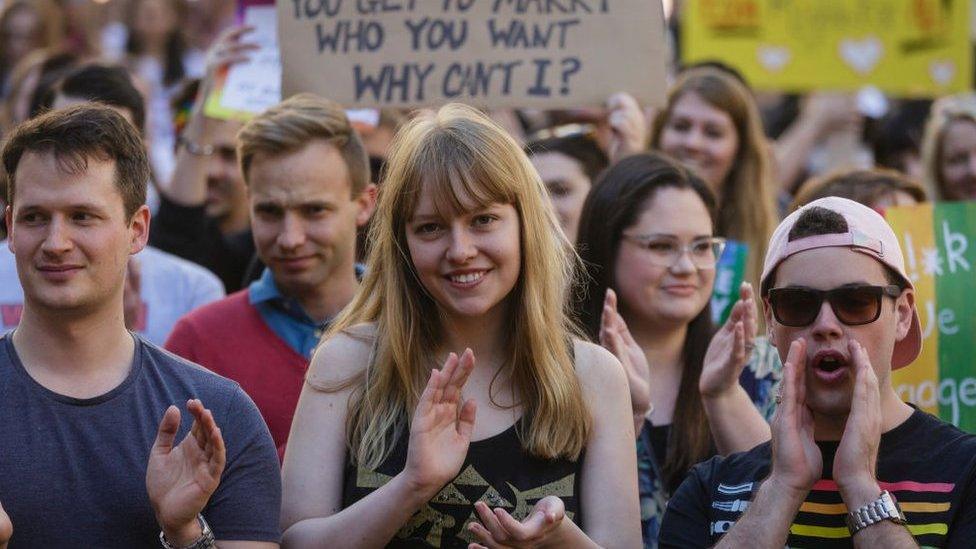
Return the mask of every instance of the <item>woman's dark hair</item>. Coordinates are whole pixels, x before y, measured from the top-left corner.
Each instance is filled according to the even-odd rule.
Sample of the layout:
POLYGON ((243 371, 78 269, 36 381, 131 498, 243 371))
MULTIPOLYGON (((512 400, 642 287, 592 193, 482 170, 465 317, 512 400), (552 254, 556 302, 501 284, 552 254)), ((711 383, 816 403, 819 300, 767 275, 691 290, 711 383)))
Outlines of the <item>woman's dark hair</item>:
POLYGON ((39 66, 39 74, 35 87, 30 96, 28 117, 33 118, 44 110, 42 105, 44 97, 55 84, 67 75, 74 71, 81 61, 81 57, 74 53, 68 52, 56 52, 47 57, 39 66))
MULTIPOLYGON (((178 23, 177 27, 172 30, 167 37, 165 47, 165 58, 163 62, 163 84, 169 86, 179 83, 186 75, 183 58, 187 48, 185 39, 178 23)), ((135 32, 129 31, 126 47, 127 53, 131 55, 140 55, 144 53, 145 46, 135 32)), ((177 21, 181 20, 182 4, 174 0, 169 0, 172 4, 172 8, 176 13, 177 21)), ((136 0, 130 4, 133 14, 136 9, 140 0, 136 0)), ((128 19, 132 21, 132 16, 128 19)))
POLYGON ((145 127, 145 103, 143 97, 135 87, 128 70, 120 66, 105 65, 98 63, 90 63, 77 68, 49 89, 41 100, 38 113, 32 113, 32 117, 51 108, 59 95, 93 101, 128 110, 136 128, 142 134, 145 127))
POLYGON ((608 165, 608 158, 593 137, 587 134, 576 134, 567 136, 546 138, 529 143, 525 148, 525 152, 530 156, 546 153, 560 153, 580 163, 583 173, 593 182, 608 165))
MULTIPOLYGON (((660 153, 641 153, 624 158, 605 171, 594 184, 585 202, 580 221, 577 244, 578 251, 586 266, 585 288, 577 310, 578 319, 591 339, 597 342, 605 293, 615 278, 614 268, 624 230, 635 224, 641 214, 660 189, 668 188, 693 190, 701 199, 715 225, 716 201, 707 184, 676 161, 660 153)), ((682 352, 683 367, 663 471, 666 490, 673 492, 692 465, 711 455, 713 445, 698 386, 705 353, 714 331, 712 323, 710 305, 706 305, 689 324, 682 352)))

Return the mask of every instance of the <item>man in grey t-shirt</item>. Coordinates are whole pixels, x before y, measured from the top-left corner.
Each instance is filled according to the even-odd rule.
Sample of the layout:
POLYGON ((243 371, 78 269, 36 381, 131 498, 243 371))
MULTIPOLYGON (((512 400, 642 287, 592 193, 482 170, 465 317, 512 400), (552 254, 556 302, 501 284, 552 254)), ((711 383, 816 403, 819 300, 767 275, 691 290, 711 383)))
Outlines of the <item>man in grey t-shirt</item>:
POLYGON ((275 447, 255 406, 236 384, 159 349, 126 331, 123 318, 123 289, 127 259, 146 245, 150 215, 144 203, 149 166, 137 131, 116 112, 101 106, 78 106, 46 114, 17 127, 2 150, 2 163, 9 184, 6 220, 26 303, 17 331, 0 338, 0 503, 0 547, 203 547, 246 548, 277 547, 280 482, 275 447))

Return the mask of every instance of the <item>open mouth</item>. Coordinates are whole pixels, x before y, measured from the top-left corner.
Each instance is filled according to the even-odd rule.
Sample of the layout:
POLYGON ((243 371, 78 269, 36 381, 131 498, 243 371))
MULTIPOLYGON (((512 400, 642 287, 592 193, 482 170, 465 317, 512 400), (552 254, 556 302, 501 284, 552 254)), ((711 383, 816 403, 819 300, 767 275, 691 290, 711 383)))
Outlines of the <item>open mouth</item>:
POLYGON ((829 350, 819 352, 813 357, 812 366, 817 376, 826 381, 835 381, 839 380, 845 376, 847 372, 849 364, 848 358, 843 354, 837 351, 829 350))

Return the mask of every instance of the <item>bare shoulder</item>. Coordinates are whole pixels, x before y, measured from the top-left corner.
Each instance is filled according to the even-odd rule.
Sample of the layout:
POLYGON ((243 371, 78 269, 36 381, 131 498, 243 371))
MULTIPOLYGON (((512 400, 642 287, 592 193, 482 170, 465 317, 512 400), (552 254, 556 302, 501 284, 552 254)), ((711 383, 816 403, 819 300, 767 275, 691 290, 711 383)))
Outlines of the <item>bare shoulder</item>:
POLYGON ((613 354, 601 346, 581 339, 574 339, 575 369, 583 391, 599 397, 612 397, 621 394, 628 394, 626 377, 621 364, 613 354))
POLYGON ((376 335, 376 329, 374 324, 360 324, 337 333, 320 343, 312 358, 308 373, 308 380, 315 385, 328 386, 342 384, 359 375, 366 369, 375 343, 376 335))

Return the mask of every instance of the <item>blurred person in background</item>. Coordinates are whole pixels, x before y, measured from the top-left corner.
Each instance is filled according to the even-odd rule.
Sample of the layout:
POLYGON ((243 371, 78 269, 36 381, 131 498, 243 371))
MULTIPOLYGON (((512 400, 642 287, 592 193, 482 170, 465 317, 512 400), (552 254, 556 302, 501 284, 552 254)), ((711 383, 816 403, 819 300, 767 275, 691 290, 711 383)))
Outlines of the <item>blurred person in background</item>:
POLYGON ((925 127, 922 148, 922 160, 926 186, 933 201, 976 200, 976 94, 961 94, 941 98, 934 103, 925 127))
POLYGON ((203 76, 206 64, 202 52, 188 47, 182 29, 182 24, 185 19, 185 7, 182 0, 131 0, 126 19, 128 32, 126 46, 129 65, 135 75, 147 84, 149 91, 147 114, 147 133, 152 147, 150 151, 154 169, 162 181, 168 181, 174 169, 173 147, 175 138, 171 122, 173 115, 169 102, 184 78, 195 78, 203 76))
POLYGON ((624 92, 616 92, 608 97, 604 106, 549 110, 525 109, 514 111, 494 111, 491 116, 521 142, 533 141, 556 128, 572 126, 588 128, 596 142, 611 162, 630 154, 647 150, 649 140, 650 120, 653 116, 653 109, 642 107, 632 95, 624 92), (524 129, 513 127, 518 122, 524 129))
POLYGON ((803 184, 789 210, 795 211, 809 202, 830 196, 835 196, 849 199, 874 209, 883 215, 885 210, 890 207, 915 205, 927 201, 926 190, 921 184, 899 172, 890 169, 876 168, 869 170, 840 171, 824 177, 812 179, 803 184))
POLYGON ((715 234, 748 244, 749 252, 745 279, 756 286, 768 239, 778 219, 769 145, 764 134, 756 104, 748 88, 739 80, 725 71, 704 65, 683 71, 670 91, 666 107, 656 115, 651 134, 651 146, 673 156, 697 173, 708 185, 717 199, 718 210, 715 234))
POLYGON ((586 127, 577 127, 577 132, 562 136, 558 131, 547 131, 524 147, 546 187, 565 235, 571 243, 575 243, 581 211, 592 184, 601 171, 607 167, 608 160, 592 133, 583 131, 586 127))
MULTIPOLYGON (((408 119, 408 113, 404 110, 392 108, 379 109, 375 125, 351 119, 353 127, 360 136, 369 159, 370 175, 370 182, 379 185, 383 176, 390 147, 397 131, 408 119)), ((361 263, 365 261, 368 250, 368 238, 369 222, 362 226, 357 230, 356 260, 361 263)), ((259 267, 252 264, 252 268, 259 267)))
POLYGON ((924 99, 898 101, 889 112, 875 124, 871 126, 869 131, 875 166, 896 170, 917 181, 924 181, 924 173, 921 150, 924 125, 932 104, 932 100, 924 99))
POLYGON ((35 50, 43 49, 58 50, 65 31, 63 13, 56 3, 46 0, 16 0, 5 5, 0 13, 0 87, 0 96, 5 97, 10 92, 9 78, 14 66, 35 50))
POLYGON ((32 116, 32 111, 43 95, 52 85, 74 69, 80 63, 80 58, 72 53, 44 49, 35 51, 15 65, 9 79, 10 91, 5 98, 0 113, 0 120, 4 133, 32 116))
POLYGON ((656 547, 658 531, 666 502, 692 465, 714 455, 746 450, 770 438, 765 418, 771 416, 774 388, 781 370, 775 352, 757 333, 757 311, 750 286, 744 285, 725 325, 714 333, 710 302, 723 240, 714 236, 715 199, 706 183, 673 160, 657 153, 631 155, 608 168, 595 184, 585 204, 576 245, 587 269, 585 298, 579 305, 578 315, 587 334, 613 352, 627 372, 637 436, 638 482, 641 504, 642 531, 645 547, 656 547))
POLYGON ((870 162, 870 155, 860 140, 865 126, 865 118, 858 110, 857 98, 853 95, 829 92, 815 92, 796 99, 795 117, 771 143, 775 166, 775 175, 781 197, 791 196, 810 173, 817 174, 843 166, 849 168, 859 165, 866 167, 870 162))
POLYGON ((251 233, 246 186, 238 165, 236 133, 242 128, 241 122, 211 119, 203 114, 204 104, 218 72, 230 64, 244 60, 255 47, 242 41, 241 37, 249 30, 245 26, 228 30, 210 49, 207 73, 196 92, 176 149, 176 165, 171 182, 162 192, 160 206, 151 229, 150 244, 208 268, 220 278, 229 294, 241 289, 255 250, 251 233))

